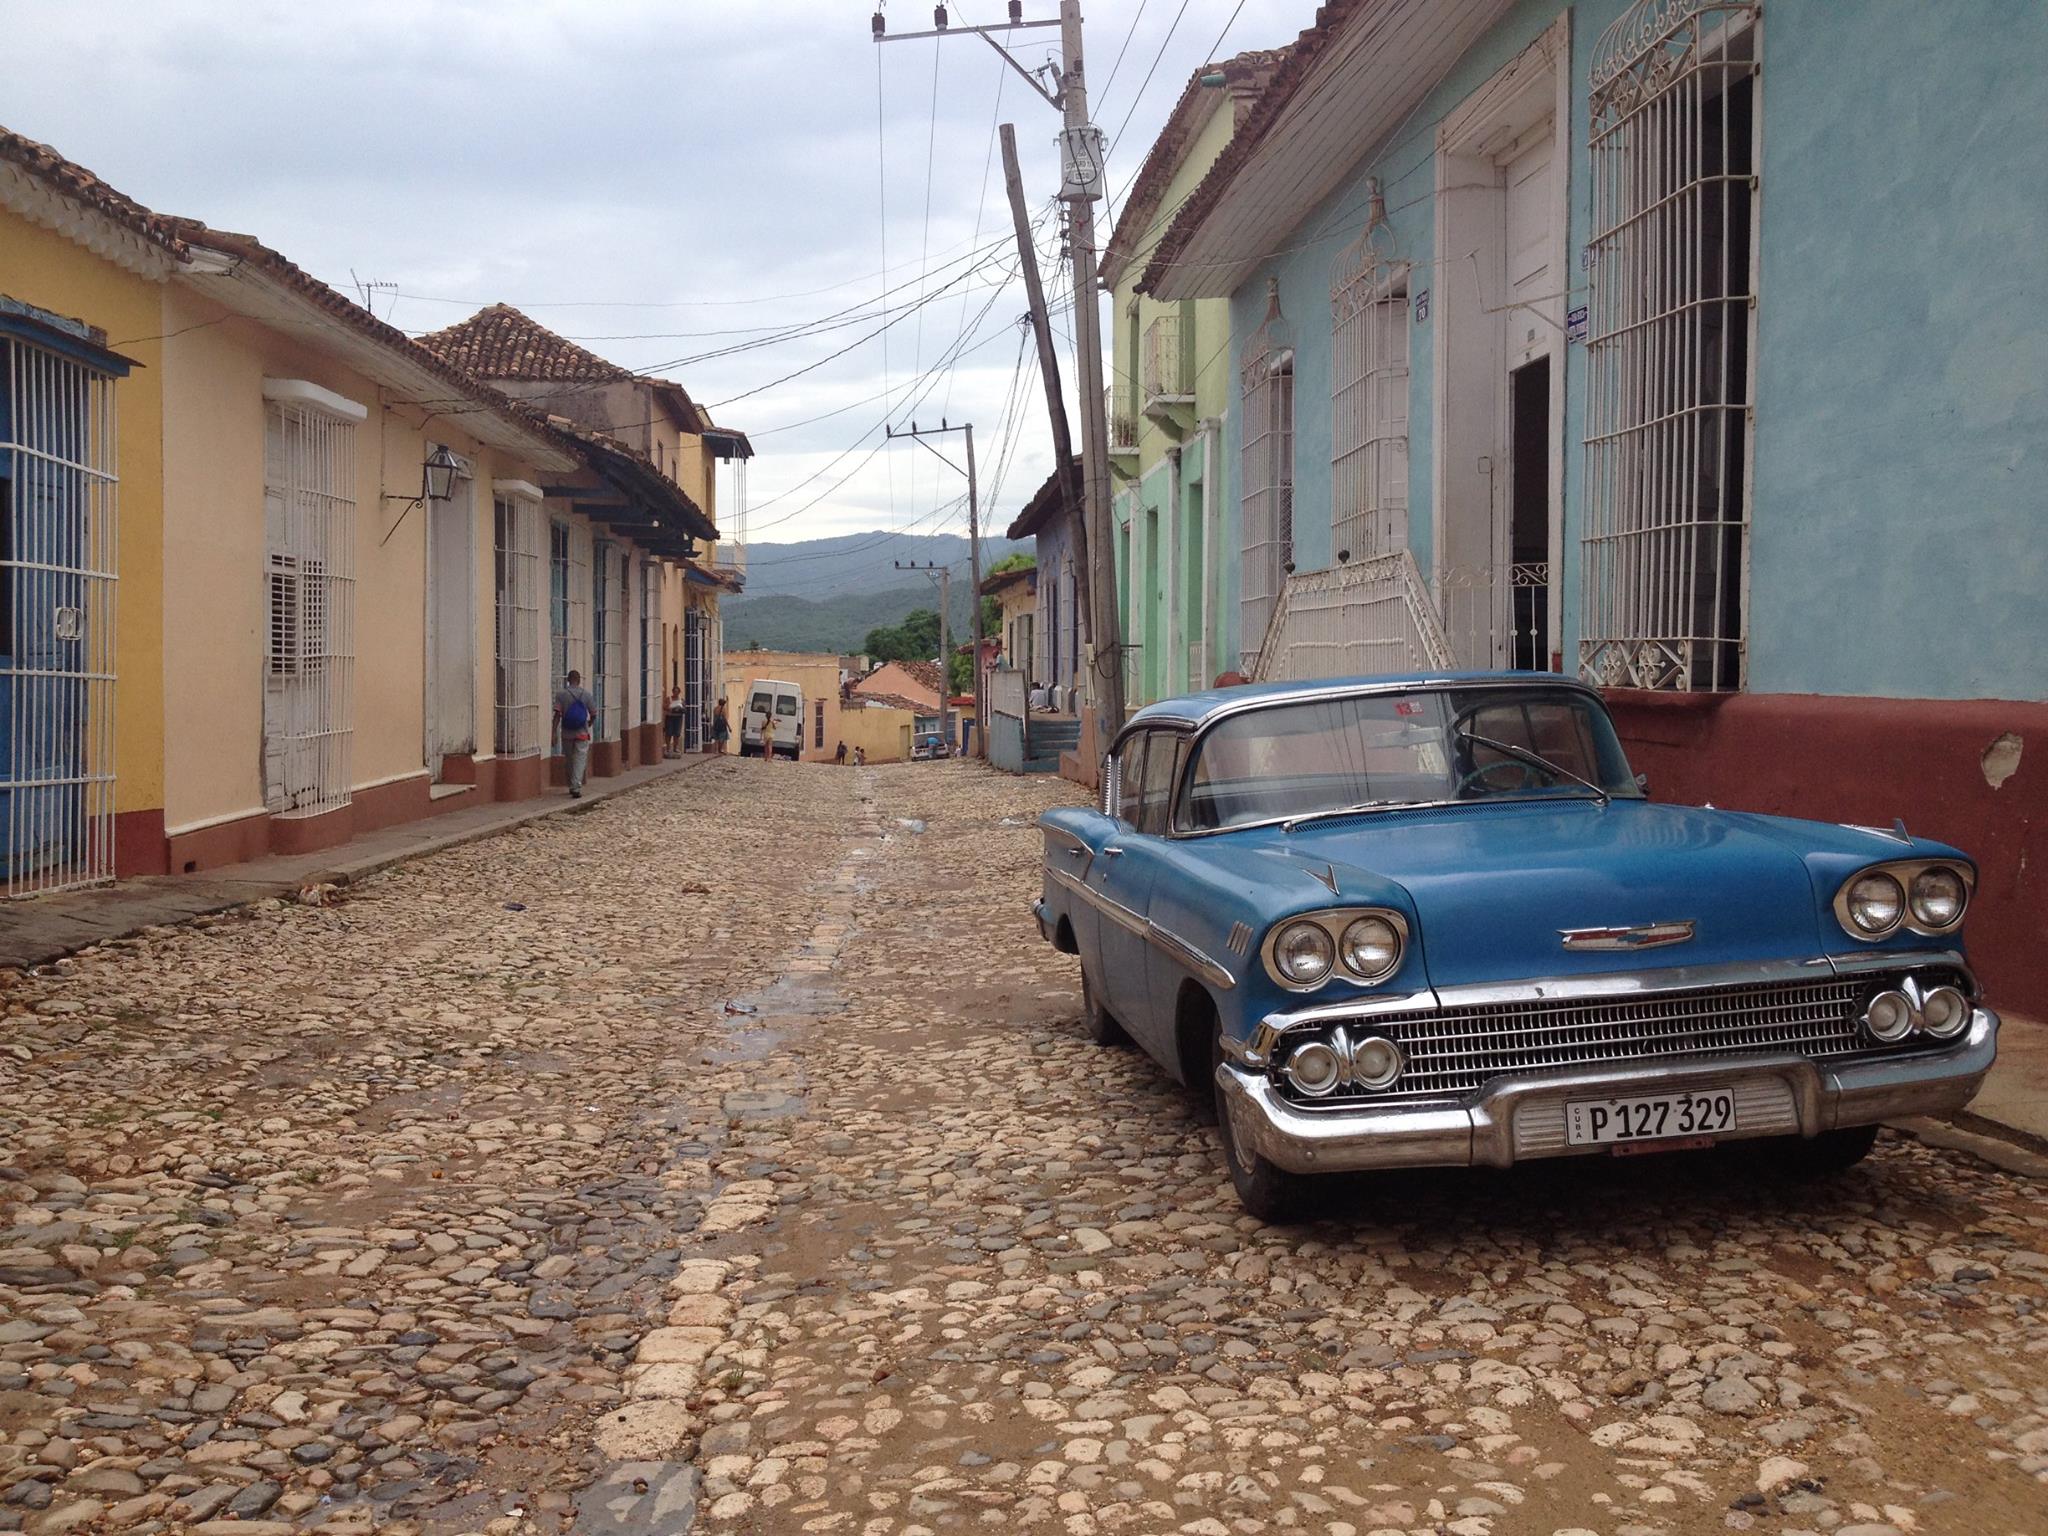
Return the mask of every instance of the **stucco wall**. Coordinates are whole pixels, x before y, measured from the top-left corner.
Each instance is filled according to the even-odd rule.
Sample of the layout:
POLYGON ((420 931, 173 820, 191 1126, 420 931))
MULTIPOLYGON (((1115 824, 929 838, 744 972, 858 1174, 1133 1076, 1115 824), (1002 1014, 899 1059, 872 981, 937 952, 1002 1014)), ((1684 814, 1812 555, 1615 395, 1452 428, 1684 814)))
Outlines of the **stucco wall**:
POLYGON ((163 383, 164 285, 94 255, 67 239, 0 209, 0 294, 103 329, 110 347, 138 364, 115 388, 118 423, 118 579, 116 587, 115 808, 122 815, 160 811, 164 804, 163 727, 163 383))
MULTIPOLYGON (((728 655, 726 696, 733 729, 732 751, 737 754, 748 690, 755 679, 770 679, 792 683, 801 688, 804 698, 802 760, 831 760, 841 736, 842 724, 839 691, 839 663, 836 655, 748 650, 728 655), (816 705, 821 699, 825 704, 823 747, 817 746, 816 705)), ((778 740, 786 741, 785 722, 778 721, 778 740)))
POLYGON ((1762 249, 1750 682, 1753 691, 1952 698, 2048 699, 2048 494, 2048 153, 2048 9, 2035 5, 1928 6, 1903 0, 1867 0, 1844 11, 1812 4, 1769 6, 1764 31, 1762 249))
POLYGON ((856 747, 865 747, 867 763, 908 761, 914 742, 915 717, 908 711, 872 705, 840 711, 838 719, 839 738, 846 742, 850 758, 856 747))
MULTIPOLYGON (((2048 445, 2048 159, 2038 152, 2038 124, 2048 120, 2048 11, 1876 1, 1850 9, 1787 2, 1765 6, 1754 509, 1750 556, 1750 691, 1925 698, 2048 698, 2048 542, 2038 537, 2040 471, 2048 445)), ((1415 265, 1410 291, 1433 290, 1432 316, 1411 329, 1410 458, 1411 547, 1425 572, 1434 558, 1435 341, 1455 263, 1434 250, 1436 124, 1566 9, 1543 0, 1518 6, 1431 91, 1394 144, 1354 169, 1232 296, 1233 359, 1266 315, 1268 276, 1276 276, 1296 361, 1295 550, 1301 571, 1331 564, 1329 284, 1332 262, 1362 225, 1370 177, 1383 178, 1393 251, 1415 265)), ((1570 9, 1569 307, 1586 301, 1577 255, 1590 239, 1588 71, 1599 35, 1621 7, 1599 0, 1570 9)), ((1576 657, 1583 522, 1585 352, 1575 344, 1566 352, 1561 638, 1566 659, 1576 657)), ((1239 549, 1241 413, 1231 413, 1226 463, 1232 551, 1239 549)), ((1238 568, 1230 561, 1228 619, 1236 646, 1238 568)))
POLYGON ((350 785, 357 790, 425 773, 426 515, 412 504, 429 441, 445 443, 477 466, 468 493, 474 657, 472 704, 478 755, 491 755, 495 708, 492 477, 540 479, 533 467, 481 447, 451 421, 407 406, 383 407, 380 387, 315 348, 221 309, 209 298, 174 284, 168 295, 165 371, 165 584, 174 606, 165 639, 166 819, 172 832, 264 812, 262 745, 267 596, 264 578, 264 379, 306 379, 371 409, 356 433, 355 660, 350 785))

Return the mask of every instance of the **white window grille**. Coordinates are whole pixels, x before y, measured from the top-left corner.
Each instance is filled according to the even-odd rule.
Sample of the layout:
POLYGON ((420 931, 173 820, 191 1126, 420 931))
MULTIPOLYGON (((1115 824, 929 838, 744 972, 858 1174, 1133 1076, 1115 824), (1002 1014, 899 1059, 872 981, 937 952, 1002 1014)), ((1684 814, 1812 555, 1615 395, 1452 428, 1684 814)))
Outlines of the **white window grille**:
POLYGON ((1370 228, 1339 257, 1333 274, 1332 437, 1333 546, 1340 564, 1408 548, 1408 429, 1409 367, 1408 267, 1388 260, 1370 228))
POLYGON ((1144 403, 1149 410, 1152 406, 1191 403, 1194 399, 1193 358, 1182 312, 1155 316, 1144 334, 1141 373, 1144 403))
POLYGON ((626 591, 624 554, 616 543, 604 539, 595 543, 594 560, 592 694, 598 706, 593 740, 614 740, 622 734, 627 698, 625 668, 627 627, 625 609, 626 591))
POLYGON ((640 676, 641 722, 646 723, 656 722, 662 718, 662 703, 660 689, 661 619, 660 572, 653 558, 643 556, 639 562, 640 580, 640 676))
POLYGON ((683 631, 684 644, 683 659, 684 747, 690 751, 701 751, 704 741, 703 733, 709 683, 708 674, 707 628, 703 613, 694 607, 685 612, 683 631))
POLYGON ((1757 5, 1703 1, 1639 0, 1599 40, 1591 75, 1593 224, 1581 672, 1605 686, 1718 691, 1742 686, 1746 668, 1746 550, 1750 505, 1757 212, 1757 5))
POLYGON ((546 746, 546 715, 542 696, 545 634, 542 534, 543 520, 540 503, 527 496, 496 496, 494 503, 496 595, 495 616, 496 686, 495 749, 499 755, 512 758, 536 755, 546 746))
POLYGON ((1239 365, 1245 415, 1241 495, 1244 555, 1241 569, 1240 622, 1241 667, 1249 676, 1257 666, 1259 645, 1293 562, 1294 353, 1280 334, 1277 282, 1270 283, 1268 320, 1247 342, 1239 365))
POLYGON ((115 377, 107 370, 18 336, 0 336, 0 868, 7 896, 28 895, 101 881, 113 877, 116 492, 115 377))
POLYGON ((280 380, 290 398, 272 398, 266 405, 265 460, 266 591, 268 632, 263 741, 266 807, 275 814, 291 817, 319 815, 351 800, 352 717, 355 620, 356 423, 305 399, 309 387, 280 380))

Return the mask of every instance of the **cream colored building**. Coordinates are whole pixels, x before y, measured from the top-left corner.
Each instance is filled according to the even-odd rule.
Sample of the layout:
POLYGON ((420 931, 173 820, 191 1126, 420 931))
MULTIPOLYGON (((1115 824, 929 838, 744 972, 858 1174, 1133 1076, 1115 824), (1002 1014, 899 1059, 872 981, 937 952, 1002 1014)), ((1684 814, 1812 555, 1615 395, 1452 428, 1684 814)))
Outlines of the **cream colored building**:
MULTIPOLYGON (((744 519, 745 466, 753 451, 745 433, 718 427, 679 383, 635 374, 554 332, 510 305, 496 304, 459 323, 421 338, 422 346, 571 431, 640 460, 661 481, 646 488, 656 496, 680 494, 683 502, 665 522, 664 533, 684 535, 664 545, 672 558, 657 591, 643 594, 651 614, 659 602, 660 673, 666 684, 685 690, 687 749, 701 746, 700 731, 724 685, 720 596, 744 586, 744 545, 719 538, 719 468, 726 465, 734 493, 733 517, 744 519)), ((576 495, 581 486, 564 485, 562 496, 600 524, 614 516, 607 486, 592 498, 576 495)), ((628 515, 620 524, 643 536, 651 531, 628 515)), ((643 723, 635 700, 624 704, 632 724, 643 723)))
POLYGON ((549 779, 554 681, 572 665, 603 688, 594 774, 656 758, 663 684, 683 674, 684 635, 716 631, 702 616, 737 576, 709 559, 717 525, 671 474, 710 472, 660 449, 653 456, 518 403, 418 344, 253 239, 149 211, 49 148, 0 131, 0 334, 9 380, 0 402, 0 458, 35 472, 0 477, 0 600, 23 616, 33 655, 0 654, 7 730, 0 730, 0 888, 10 895, 130 874, 195 871, 273 852, 331 846, 367 830, 465 804, 536 794, 549 779))

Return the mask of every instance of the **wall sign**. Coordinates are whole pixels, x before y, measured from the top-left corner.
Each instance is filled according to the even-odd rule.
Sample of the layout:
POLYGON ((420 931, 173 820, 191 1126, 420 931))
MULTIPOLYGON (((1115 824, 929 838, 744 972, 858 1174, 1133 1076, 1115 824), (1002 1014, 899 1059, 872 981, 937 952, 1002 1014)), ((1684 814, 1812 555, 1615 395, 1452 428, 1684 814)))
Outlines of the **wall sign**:
POLYGON ((1583 270, 1590 270, 1597 265, 1597 247, 1590 245, 1582 247, 1580 255, 1580 265, 1583 270))
POLYGON ((1429 290, 1423 288, 1415 294, 1413 302, 1414 322, 1419 325, 1427 322, 1429 315, 1429 307, 1430 297, 1429 290))
POLYGON ((1588 310, 1586 306, 1579 306, 1568 311, 1566 319, 1566 337, 1568 342, 1582 343, 1587 340, 1589 329, 1588 310))

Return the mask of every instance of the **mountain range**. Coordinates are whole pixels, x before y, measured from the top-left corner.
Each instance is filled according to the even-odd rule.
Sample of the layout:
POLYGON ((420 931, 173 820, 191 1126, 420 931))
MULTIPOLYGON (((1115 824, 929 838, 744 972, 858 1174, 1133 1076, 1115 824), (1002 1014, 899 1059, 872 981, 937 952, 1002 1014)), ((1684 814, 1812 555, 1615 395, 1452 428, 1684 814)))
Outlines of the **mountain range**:
MULTIPOLYGON (((897 565, 936 563, 953 570, 950 617, 954 635, 965 638, 972 621, 967 538, 955 535, 895 534, 877 531, 787 543, 748 543, 746 591, 721 603, 727 652, 751 648, 844 653, 857 651, 872 628, 895 625, 914 610, 938 608, 937 581, 897 565)), ((1029 544, 983 539, 983 568, 1017 549, 1030 550, 1029 544)))

